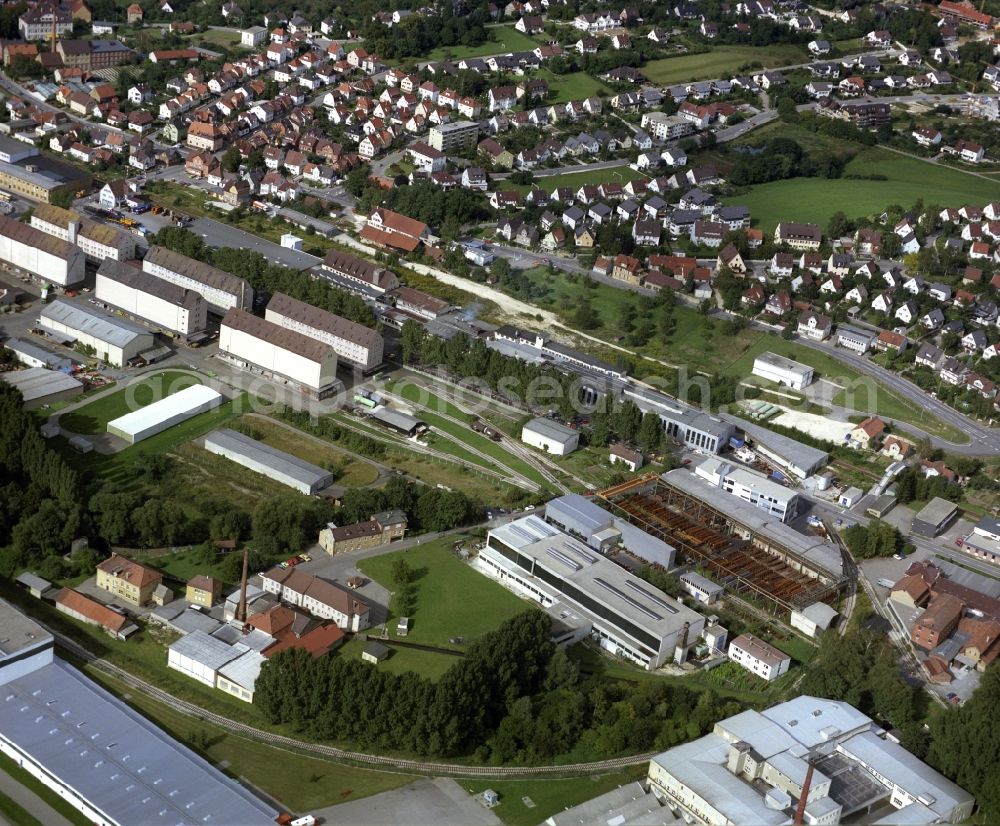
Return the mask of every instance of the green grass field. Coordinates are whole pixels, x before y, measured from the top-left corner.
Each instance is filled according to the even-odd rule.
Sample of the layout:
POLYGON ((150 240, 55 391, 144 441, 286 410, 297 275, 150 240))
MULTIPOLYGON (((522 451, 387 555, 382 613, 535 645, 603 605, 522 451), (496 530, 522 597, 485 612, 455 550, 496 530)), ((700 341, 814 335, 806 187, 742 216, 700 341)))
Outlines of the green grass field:
MULTIPOLYGON (((566 173, 549 176, 536 176, 534 184, 525 186, 509 184, 510 188, 525 192, 534 187, 539 187, 548 193, 560 187, 572 187, 574 190, 585 185, 613 182, 625 183, 629 181, 648 178, 648 176, 623 164, 623 166, 608 169, 566 173)), ((504 183, 504 189, 509 185, 504 183)))
POLYGON ((475 795, 487 789, 492 789, 499 793, 500 803, 491 811, 508 826, 533 826, 569 807, 577 805, 625 784, 642 780, 646 773, 646 766, 638 766, 612 774, 579 778, 548 778, 525 780, 459 780, 464 789, 475 795), (534 805, 530 809, 523 801, 526 796, 534 805))
POLYGON ((87 435, 104 433, 108 422, 139 408, 193 385, 202 383, 198 377, 178 371, 164 371, 99 398, 75 410, 60 417, 60 425, 71 432, 87 435))
MULTIPOLYGON (((411 671, 436 682, 448 670, 459 661, 459 657, 451 655, 394 646, 390 646, 392 653, 387 659, 372 667, 391 673, 399 674, 411 671)), ((366 644, 359 640, 352 640, 339 647, 336 657, 359 658, 366 644)))
POLYGON ((809 57, 803 47, 792 44, 776 44, 765 47, 739 46, 720 46, 707 53, 684 55, 652 61, 642 67, 642 71, 651 82, 661 84, 671 84, 694 80, 729 77, 745 64, 758 63, 765 67, 772 68, 806 62, 809 57))
POLYGON ((545 99, 545 104, 560 103, 583 100, 592 96, 597 96, 603 93, 608 95, 612 94, 610 87, 593 77, 583 72, 576 72, 563 75, 557 75, 547 69, 541 69, 532 76, 548 81, 550 93, 556 93, 545 99))
MULTIPOLYGON (((462 636, 467 643, 495 628, 503 621, 528 609, 527 603, 507 591, 498 584, 478 573, 452 553, 452 545, 456 538, 450 537, 406 550, 382 555, 361 561, 358 566, 365 574, 391 590, 395 590, 392 574, 392 564, 398 559, 403 558, 417 574, 414 584, 416 591, 416 609, 412 615, 407 641, 454 648, 448 639, 462 636)), ((395 624, 390 610, 389 637, 395 636, 395 624)))
POLYGON ((467 412, 441 396, 432 392, 421 385, 407 380, 400 381, 387 381, 385 386, 386 391, 399 396, 410 402, 430 411, 444 414, 457 419, 473 423, 477 418, 474 414, 467 412))
POLYGON ((876 216, 892 203, 909 207, 918 200, 932 198, 936 205, 957 207, 969 203, 982 204, 996 197, 997 183, 965 172, 874 147, 862 151, 846 165, 844 175, 885 175, 888 180, 797 178, 763 184, 749 188, 747 192, 724 199, 726 203, 745 205, 749 208, 755 224, 769 232, 782 220, 813 222, 825 228, 832 214, 841 211, 850 218, 876 216))
POLYGON ((488 56, 516 51, 531 51, 538 47, 539 43, 518 31, 512 25, 492 27, 488 30, 492 35, 493 39, 472 47, 459 46, 443 47, 432 51, 422 58, 429 61, 450 60, 459 60, 464 58, 488 56))

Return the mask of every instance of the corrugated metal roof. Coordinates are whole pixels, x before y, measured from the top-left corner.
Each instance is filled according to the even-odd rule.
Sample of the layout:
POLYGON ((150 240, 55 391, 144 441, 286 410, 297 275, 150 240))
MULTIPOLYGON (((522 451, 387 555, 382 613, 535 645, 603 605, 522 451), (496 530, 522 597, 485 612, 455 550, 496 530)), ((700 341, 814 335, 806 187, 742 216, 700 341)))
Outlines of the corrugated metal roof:
POLYGON ((130 322, 108 316, 83 304, 76 304, 58 299, 42 309, 41 319, 58 323, 112 346, 122 348, 127 346, 139 336, 148 336, 152 342, 152 333, 148 330, 130 322))
POLYGON ((330 475, 329 471, 251 438, 232 429, 221 429, 210 432, 205 438, 206 447, 210 444, 224 451, 224 455, 230 454, 246 457, 310 486, 315 485, 330 475))
POLYGON ((64 373, 50 370, 44 367, 35 367, 17 371, 10 371, 0 374, 0 378, 20 391, 25 402, 30 402, 53 394, 72 391, 82 392, 83 386, 80 381, 64 373))

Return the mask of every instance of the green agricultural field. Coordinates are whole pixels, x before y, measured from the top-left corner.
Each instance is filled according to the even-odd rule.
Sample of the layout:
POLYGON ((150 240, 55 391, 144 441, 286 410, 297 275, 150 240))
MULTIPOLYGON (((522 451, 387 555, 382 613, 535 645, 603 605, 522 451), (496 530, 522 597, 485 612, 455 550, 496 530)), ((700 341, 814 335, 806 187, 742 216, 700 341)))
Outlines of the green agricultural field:
MULTIPOLYGON (((625 183, 629 181, 649 178, 644 174, 625 165, 599 170, 591 170, 579 172, 570 172, 557 175, 545 176, 536 176, 534 184, 525 186, 509 184, 510 188, 525 192, 534 187, 538 187, 549 193, 559 187, 571 187, 575 190, 581 186, 613 182, 625 183)), ((505 189, 508 184, 504 183, 505 189)))
POLYGON ((583 72, 576 72, 558 76, 546 68, 534 73, 534 77, 546 80, 549 84, 550 96, 546 99, 545 104, 560 103, 583 100, 592 96, 613 94, 611 90, 606 84, 583 72))
POLYGON ((641 70, 650 81, 659 84, 671 84, 697 80, 730 77, 744 64, 757 63, 769 68, 776 68, 808 61, 808 55, 803 47, 791 44, 778 44, 765 47, 739 46, 720 46, 707 53, 683 55, 648 62, 641 70))
POLYGON ((578 805, 625 784, 642 780, 646 773, 646 766, 637 766, 612 774, 579 778, 548 778, 525 780, 461 780, 457 781, 471 794, 477 794, 487 789, 492 789, 499 793, 500 803, 491 811, 508 826, 533 826, 569 807, 578 805), (534 806, 530 809, 522 798, 528 798, 534 806))
MULTIPOLYGON (((407 641, 446 647, 455 647, 448 642, 451 637, 463 637, 467 643, 494 629, 504 621, 528 609, 528 604, 493 581, 475 571, 451 551, 456 537, 449 537, 406 550, 376 556, 359 562, 359 567, 365 574, 392 591, 397 589, 392 576, 392 563, 403 558, 415 573, 416 609, 412 614, 407 641)), ((395 636, 394 616, 390 609, 389 637, 395 636)))
POLYGON ((87 435, 104 433, 108 422, 137 409, 193 385, 201 383, 201 379, 196 376, 178 371, 164 371, 100 397, 81 407, 60 417, 59 424, 70 432, 87 435))
POLYGON ((781 220, 812 222, 825 228, 831 215, 839 211, 851 218, 876 216, 892 203, 908 207, 920 199, 943 206, 957 207, 969 203, 984 203, 996 197, 998 183, 956 169, 873 147, 862 151, 848 163, 844 175, 884 175, 888 180, 796 178, 753 186, 743 193, 724 199, 726 203, 745 205, 749 208, 755 224, 770 233, 781 220))
POLYGON ((468 47, 464 46, 441 47, 430 52, 423 59, 431 61, 448 60, 458 60, 466 58, 488 56, 516 51, 531 51, 538 47, 538 42, 516 30, 513 26, 498 26, 487 29, 493 38, 477 46, 468 47))

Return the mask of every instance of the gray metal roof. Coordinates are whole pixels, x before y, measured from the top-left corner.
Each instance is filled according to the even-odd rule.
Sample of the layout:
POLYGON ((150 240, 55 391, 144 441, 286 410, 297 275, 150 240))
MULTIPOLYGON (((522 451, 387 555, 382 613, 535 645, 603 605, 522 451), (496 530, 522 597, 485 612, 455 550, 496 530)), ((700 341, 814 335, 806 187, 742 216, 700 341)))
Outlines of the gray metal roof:
POLYGON ((806 607, 798 612, 821 628, 828 628, 833 621, 838 615, 837 611, 826 603, 816 602, 806 607))
POLYGON ((72 366, 72 360, 52 352, 29 341, 15 338, 10 338, 2 345, 18 355, 44 362, 45 365, 53 369, 68 368, 72 366))
POLYGON ((549 501, 545 507, 545 517, 573 528, 583 528, 582 533, 587 533, 588 537, 611 523, 613 519, 611 514, 590 500, 579 494, 567 494, 549 501))
POLYGON ((61 299, 57 299, 42 310, 41 317, 66 326, 72 329, 90 336, 109 345, 121 348, 126 347, 139 336, 148 336, 152 340, 152 333, 148 330, 130 322, 107 315, 80 303, 71 303, 61 299))
POLYGON ((369 413, 369 416, 386 425, 406 432, 410 432, 419 426, 425 423, 415 417, 401 411, 391 409, 384 406, 378 406, 369 413))
POLYGON ((583 824, 612 824, 616 826, 670 826, 685 822, 674 815, 669 808, 661 804, 654 794, 647 792, 639 782, 633 782, 619 787, 582 803, 553 815, 545 821, 548 826, 579 826, 583 824))
POLYGON ((720 417, 734 425, 759 444, 783 458, 791 466, 811 472, 828 461, 829 456, 827 452, 807 445, 794 439, 775 432, 765 427, 727 413, 720 413, 720 417))
POLYGON ((3 372, 0 376, 2 380, 19 390, 25 402, 31 402, 54 394, 73 391, 82 392, 83 386, 81 382, 69 375, 43 367, 34 367, 23 370, 3 372))
POLYGON ((755 360, 773 367, 796 373, 803 374, 810 372, 814 369, 807 365, 768 351, 758 355, 755 360))
POLYGON ((235 646, 216 638, 201 630, 195 630, 171 644, 170 650, 182 656, 187 657, 204 666, 213 670, 217 670, 227 663, 235 659, 248 649, 244 647, 235 646))
POLYGON ((252 691, 265 659, 257 650, 252 649, 245 652, 219 669, 219 674, 228 680, 252 691))
POLYGON ((686 405, 659 392, 630 384, 624 390, 624 395, 632 399, 643 412, 653 411, 684 426, 713 436, 719 439, 727 439, 732 431, 732 426, 723 414, 717 417, 692 407, 686 405))
POLYGON ((277 812, 72 667, 58 660, 7 684, 0 690, 9 701, 0 703, 0 731, 3 736, 95 807, 112 823, 175 826, 179 824, 227 826, 272 825, 277 812))
POLYGON ((228 453, 245 456, 305 484, 314 485, 331 474, 324 469, 230 429, 220 429, 211 432, 205 438, 206 444, 212 444, 228 453))
POLYGON ((525 424, 523 429, 534 433, 546 438, 563 443, 567 443, 573 438, 579 436, 578 432, 566 426, 547 418, 540 417, 536 417, 525 424))
MULTIPOLYGON (((0 599, 0 663, 12 656, 16 656, 20 650, 53 639, 48 631, 6 601, 0 599)), ((0 737, 3 731, 0 726, 0 737)))

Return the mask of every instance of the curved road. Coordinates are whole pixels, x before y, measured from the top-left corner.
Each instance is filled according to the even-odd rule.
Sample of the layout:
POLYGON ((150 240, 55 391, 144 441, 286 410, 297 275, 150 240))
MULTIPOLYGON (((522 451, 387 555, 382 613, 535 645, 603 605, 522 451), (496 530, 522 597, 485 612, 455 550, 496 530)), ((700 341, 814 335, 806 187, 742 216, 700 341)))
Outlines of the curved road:
POLYGON ((648 762, 656 752, 587 763, 525 767, 500 767, 465 765, 384 756, 351 751, 317 743, 303 742, 287 736, 259 730, 251 726, 233 721, 188 702, 181 700, 98 657, 72 640, 48 628, 59 645, 98 670, 184 715, 211 723, 233 734, 277 747, 305 753, 339 762, 360 764, 412 774, 439 776, 508 778, 526 776, 582 776, 605 773, 648 762))

